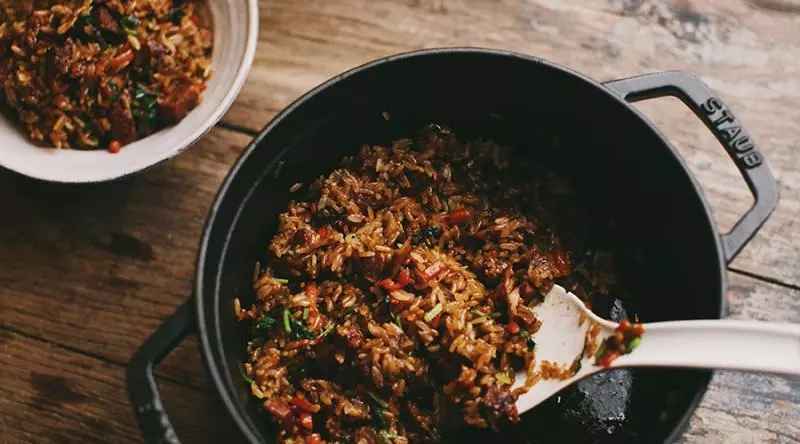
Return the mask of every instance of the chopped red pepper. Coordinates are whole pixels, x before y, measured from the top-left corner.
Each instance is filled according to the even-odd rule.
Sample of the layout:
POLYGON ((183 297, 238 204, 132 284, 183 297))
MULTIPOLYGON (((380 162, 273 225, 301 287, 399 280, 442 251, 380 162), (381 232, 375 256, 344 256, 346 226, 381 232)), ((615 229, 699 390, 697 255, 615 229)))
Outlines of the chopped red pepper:
POLYGON ((108 150, 110 153, 114 153, 115 154, 120 152, 122 147, 122 143, 120 141, 116 140, 112 140, 109 145, 108 150))
POLYGON ((645 330, 644 325, 640 323, 637 323, 633 325, 633 331, 635 336, 639 336, 643 335, 645 330))
POLYGON ((455 224, 461 223, 470 219, 472 215, 472 212, 469 208, 463 207, 455 210, 449 213, 445 218, 446 223, 455 224))
POLYGON ((125 65, 130 62, 134 57, 133 50, 129 49, 124 52, 110 61, 110 65, 113 72, 117 72, 125 65))
POLYGON ((191 21, 196 25, 199 25, 199 21, 200 23, 198 16, 193 14, 193 15, 190 16, 191 21))
POLYGON ((292 399, 291 402, 294 406, 303 411, 307 412, 314 413, 320 409, 317 408, 307 400, 299 396, 292 399))
POLYGON ((327 235, 328 231, 327 227, 323 226, 324 227, 320 227, 317 231, 317 233, 320 237, 324 237, 327 235))
POLYGON ((422 278, 427 282, 433 279, 445 270, 446 266, 443 262, 438 261, 426 268, 421 274, 422 278))
POLYGON ((626 319, 623 319, 619 324, 617 328, 616 327, 616 331, 623 332, 623 333, 630 329, 631 325, 630 321, 626 319))
POLYGON ((519 332, 520 328, 518 324, 514 321, 510 321, 507 326, 507 331, 511 334, 515 334, 519 332))
POLYGON ((408 269, 406 268, 402 268, 399 273, 397 279, 397 283, 401 288, 406 286, 412 283, 413 279, 410 274, 408 269))
POLYGON ((622 354, 619 352, 610 352, 605 354, 598 359, 598 365, 605 367, 608 367, 612 362, 618 358, 622 354))
POLYGON ((264 406, 277 420, 285 425, 290 424, 294 416, 292 411, 288 404, 279 398, 277 397, 272 397, 265 402, 264 406))
POLYGON ((379 286, 391 292, 392 291, 402 288, 399 284, 394 282, 391 278, 387 278, 382 280, 377 283, 378 285, 379 286))
POLYGON ((321 444, 322 440, 320 434, 316 433, 314 433, 309 435, 306 439, 306 443, 309 444, 321 444))
POLYGON ((308 430, 312 430, 313 428, 313 419, 311 414, 306 412, 304 412, 300 414, 298 422, 299 424, 300 425, 308 430))

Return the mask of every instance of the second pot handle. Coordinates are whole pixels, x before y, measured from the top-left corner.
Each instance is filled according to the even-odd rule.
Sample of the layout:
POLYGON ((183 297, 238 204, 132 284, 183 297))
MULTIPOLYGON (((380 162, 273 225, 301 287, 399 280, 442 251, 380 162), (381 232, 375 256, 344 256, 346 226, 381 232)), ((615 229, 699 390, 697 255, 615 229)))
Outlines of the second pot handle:
POLYGON ((145 442, 149 444, 181 444, 163 406, 154 375, 154 367, 190 333, 193 327, 190 314, 192 301, 187 301, 163 324, 156 331, 141 347, 134 355, 128 365, 126 373, 126 382, 128 394, 131 403, 145 442))
POLYGON ((604 83, 606 87, 628 102, 634 102, 647 99, 669 96, 677 97, 694 112, 713 133, 733 160, 748 186, 754 198, 754 204, 734 226, 728 233, 720 235, 726 261, 730 262, 755 234, 775 208, 778 198, 778 189, 776 181, 751 137, 729 109, 701 80, 694 76, 683 72, 668 71, 612 81, 604 83))

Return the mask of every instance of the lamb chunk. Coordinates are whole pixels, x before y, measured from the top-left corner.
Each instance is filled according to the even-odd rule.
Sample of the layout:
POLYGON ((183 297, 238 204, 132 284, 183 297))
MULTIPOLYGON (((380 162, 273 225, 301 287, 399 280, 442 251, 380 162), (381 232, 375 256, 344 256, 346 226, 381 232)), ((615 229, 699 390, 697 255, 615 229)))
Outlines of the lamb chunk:
POLYGON ((134 64, 141 67, 150 66, 160 61, 163 56, 169 52, 169 49, 161 43, 154 39, 150 39, 142 45, 141 49, 137 52, 134 60, 134 64))
POLYGON ((121 30, 120 26, 116 18, 112 14, 110 10, 106 7, 99 6, 96 8, 97 12, 97 21, 101 29, 117 34, 119 34, 121 30))
POLYGON ((364 278, 371 282, 375 282, 381 278, 386 267, 386 260, 380 253, 373 256, 361 258, 358 262, 359 269, 364 278))
POLYGON ((488 389, 486 393, 479 401, 481 408, 491 420, 490 422, 496 426, 508 422, 517 423, 521 420, 515 404, 518 397, 508 390, 497 386, 493 386, 488 389))
POLYGON ((160 116, 170 123, 177 123, 186 117, 190 111, 198 105, 200 101, 200 94, 196 86, 186 83, 181 83, 175 87, 168 97, 159 100, 158 103, 160 116))
POLYGON ((54 68, 61 75, 65 75, 69 72, 72 61, 74 46, 73 40, 71 38, 67 38, 63 45, 53 47, 50 51, 51 60, 54 68))
POLYGON ((373 428, 369 427, 361 427, 354 432, 350 442, 353 444, 379 444, 379 439, 376 433, 373 428))
POLYGON ((119 141, 124 144, 130 143, 136 140, 137 135, 135 123, 131 109, 118 102, 113 107, 109 116, 109 119, 111 123, 111 130, 112 138, 119 141))

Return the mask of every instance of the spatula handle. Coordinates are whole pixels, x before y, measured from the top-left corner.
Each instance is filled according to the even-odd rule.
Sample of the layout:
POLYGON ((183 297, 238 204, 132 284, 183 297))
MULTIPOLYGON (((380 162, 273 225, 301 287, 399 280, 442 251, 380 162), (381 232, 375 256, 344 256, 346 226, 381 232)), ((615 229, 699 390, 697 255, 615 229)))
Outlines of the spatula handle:
POLYGON ((713 369, 723 369, 747 372, 756 372, 800 376, 800 325, 730 320, 696 320, 692 321, 675 321, 646 324, 641 344, 630 354, 622 356, 613 362, 612 367, 683 367, 713 369))

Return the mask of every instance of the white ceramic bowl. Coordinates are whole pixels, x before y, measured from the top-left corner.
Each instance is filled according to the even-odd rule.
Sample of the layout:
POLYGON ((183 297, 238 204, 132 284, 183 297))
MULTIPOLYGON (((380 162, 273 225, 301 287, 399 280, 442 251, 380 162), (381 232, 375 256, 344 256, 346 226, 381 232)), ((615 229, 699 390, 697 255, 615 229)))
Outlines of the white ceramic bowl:
POLYGON ((86 151, 66 149, 58 150, 34 145, 8 116, 0 115, 0 165, 27 176, 47 181, 69 183, 101 182, 115 179, 143 170, 178 154, 191 146, 217 123, 233 103, 246 79, 254 57, 258 36, 259 17, 257 0, 201 0, 213 20, 214 42, 212 57, 213 75, 204 94, 202 103, 177 125, 168 127, 161 131, 124 147, 120 153, 112 154, 105 150, 86 151))

